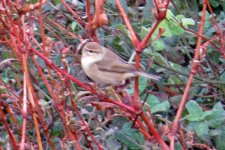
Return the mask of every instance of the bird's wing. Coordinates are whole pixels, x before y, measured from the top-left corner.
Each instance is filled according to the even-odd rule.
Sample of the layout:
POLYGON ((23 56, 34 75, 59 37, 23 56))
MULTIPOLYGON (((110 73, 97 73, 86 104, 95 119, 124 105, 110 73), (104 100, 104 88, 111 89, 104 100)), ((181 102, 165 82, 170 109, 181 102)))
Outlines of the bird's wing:
POLYGON ((99 70, 105 71, 114 72, 122 73, 135 71, 135 69, 132 65, 123 63, 119 63, 115 62, 105 67, 104 65, 98 65, 99 70))
POLYGON ((134 66, 128 63, 124 60, 122 59, 113 52, 111 51, 105 51, 109 54, 106 55, 106 54, 103 56, 110 56, 110 58, 106 57, 104 57, 99 61, 96 63, 99 69, 99 70, 111 72, 116 72, 120 73, 127 72, 131 72, 136 70, 134 66))

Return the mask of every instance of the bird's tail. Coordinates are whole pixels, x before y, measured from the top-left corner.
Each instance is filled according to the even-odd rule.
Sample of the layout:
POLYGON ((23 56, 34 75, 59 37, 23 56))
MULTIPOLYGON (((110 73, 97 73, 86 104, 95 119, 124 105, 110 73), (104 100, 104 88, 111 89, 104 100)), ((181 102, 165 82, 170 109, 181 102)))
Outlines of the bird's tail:
POLYGON ((161 77, 156 75, 150 74, 144 73, 146 72, 142 72, 136 71, 138 72, 135 72, 137 76, 141 76, 146 78, 156 80, 160 80, 161 77))

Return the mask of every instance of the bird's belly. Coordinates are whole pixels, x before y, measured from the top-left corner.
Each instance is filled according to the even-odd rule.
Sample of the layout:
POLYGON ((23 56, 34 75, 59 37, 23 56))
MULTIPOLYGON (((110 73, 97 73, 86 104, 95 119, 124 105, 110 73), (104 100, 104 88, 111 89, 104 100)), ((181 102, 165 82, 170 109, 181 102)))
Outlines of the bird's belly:
POLYGON ((123 83, 126 78, 122 75, 121 74, 121 73, 105 71, 99 70, 98 66, 91 60, 93 59, 88 59, 84 58, 86 59, 81 59, 81 64, 84 71, 86 75, 94 81, 101 84, 110 84, 115 85, 123 83))
POLYGON ((106 84, 116 85, 121 84, 123 83, 125 79, 121 73, 113 72, 104 71, 100 71, 98 74, 98 77, 101 77, 100 80, 101 83, 106 84))

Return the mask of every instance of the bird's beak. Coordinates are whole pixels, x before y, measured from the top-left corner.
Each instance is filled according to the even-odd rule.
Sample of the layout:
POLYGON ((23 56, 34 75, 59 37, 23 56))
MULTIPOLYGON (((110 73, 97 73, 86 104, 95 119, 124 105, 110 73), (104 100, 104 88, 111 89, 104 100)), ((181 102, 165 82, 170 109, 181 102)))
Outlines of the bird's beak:
POLYGON ((80 44, 78 46, 76 51, 76 55, 81 51, 85 44, 86 44, 91 41, 89 39, 85 39, 83 40, 82 40, 80 44))

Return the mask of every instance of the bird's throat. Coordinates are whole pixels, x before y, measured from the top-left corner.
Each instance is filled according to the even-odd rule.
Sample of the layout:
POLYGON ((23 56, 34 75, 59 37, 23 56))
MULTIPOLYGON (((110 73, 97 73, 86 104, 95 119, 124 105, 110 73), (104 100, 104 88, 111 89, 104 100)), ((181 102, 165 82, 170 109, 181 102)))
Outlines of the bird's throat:
POLYGON ((81 59, 81 63, 82 67, 85 72, 88 70, 93 70, 91 68, 95 65, 96 61, 94 58, 88 57, 83 58, 81 59))

